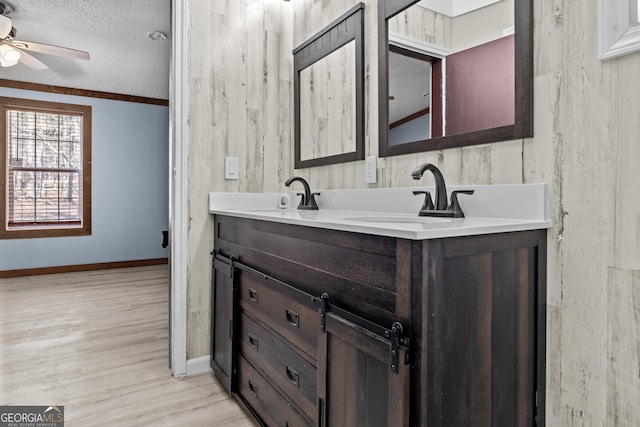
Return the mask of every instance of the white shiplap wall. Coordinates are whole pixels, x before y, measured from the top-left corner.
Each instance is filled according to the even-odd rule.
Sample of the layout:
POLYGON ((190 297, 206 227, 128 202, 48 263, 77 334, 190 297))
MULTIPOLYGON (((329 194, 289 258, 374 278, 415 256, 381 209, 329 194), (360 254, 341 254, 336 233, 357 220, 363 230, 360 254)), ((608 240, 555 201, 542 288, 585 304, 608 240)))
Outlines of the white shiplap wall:
MULTIPOLYGON (((483 184, 541 182, 549 184, 550 217, 554 224, 548 235, 548 303, 547 426, 637 425, 639 405, 614 404, 622 392, 628 402, 640 402, 640 380, 637 376, 620 374, 620 366, 633 368, 639 359, 640 339, 638 323, 640 251, 640 176, 637 172, 640 154, 640 53, 602 63, 597 60, 597 0, 578 2, 552 0, 534 3, 534 138, 482 146, 379 159, 377 187, 415 186, 408 173, 420 162, 431 161, 441 167, 449 184, 483 184), (624 299, 624 309, 617 310, 609 302, 624 299)), ((207 194, 211 191, 281 191, 285 180, 295 173, 306 177, 315 189, 364 187, 364 161, 293 171, 292 114, 292 49, 354 5, 352 0, 266 0, 218 1, 192 0, 190 33, 192 49, 190 68, 189 231, 189 359, 209 353, 209 296, 212 238, 211 219, 207 212, 207 194), (224 181, 223 156, 239 156, 242 171, 240 181, 224 181)), ((367 0, 365 11, 365 141, 367 154, 377 154, 377 1, 367 0)))
POLYGON ((258 192, 277 189, 291 174, 293 161, 290 146, 292 135, 292 41, 291 34, 292 8, 288 2, 263 0, 223 1, 191 0, 190 5, 191 22, 189 32, 191 50, 189 80, 190 109, 189 114, 188 190, 189 219, 188 230, 188 339, 187 358, 192 359, 209 353, 211 252, 213 243, 212 219, 208 212, 208 193, 212 191, 227 191, 258 192), (239 180, 229 181, 224 179, 224 156, 239 157, 241 174, 239 180))

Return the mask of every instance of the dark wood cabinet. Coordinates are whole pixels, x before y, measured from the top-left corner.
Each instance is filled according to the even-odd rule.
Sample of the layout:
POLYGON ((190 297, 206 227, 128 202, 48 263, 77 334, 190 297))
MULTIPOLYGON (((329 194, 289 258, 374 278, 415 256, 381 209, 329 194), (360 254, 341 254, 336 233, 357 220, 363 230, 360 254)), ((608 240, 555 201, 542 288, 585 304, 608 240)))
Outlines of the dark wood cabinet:
POLYGON ((409 368, 406 350, 402 348, 394 349, 391 340, 382 335, 377 334, 333 313, 327 313, 325 332, 322 336, 321 352, 320 394, 326 404, 321 418, 330 426, 367 426, 371 427, 400 426, 407 426, 409 421, 409 368), (391 350, 397 352, 397 365, 391 366, 391 350))
POLYGON ((211 367, 227 392, 232 392, 232 388, 235 347, 236 340, 234 334, 235 312, 234 307, 235 303, 234 274, 230 259, 222 257, 213 257, 213 279, 211 299, 212 317, 211 367))
POLYGON ((546 230, 417 241, 283 224, 279 223, 215 215, 215 249, 212 300, 212 368, 221 381, 259 421, 266 425, 368 426, 544 426, 546 230))
POLYGON ((242 356, 239 356, 237 361, 238 383, 237 395, 242 399, 242 402, 261 424, 269 426, 306 427, 315 425, 312 421, 304 419, 302 415, 288 402, 284 396, 275 389, 268 379, 259 373, 257 369, 242 356))
POLYGON ((543 399, 544 395, 545 308, 544 267, 545 252, 544 234, 523 232, 489 238, 482 236, 445 240, 430 243, 429 249, 436 259, 428 292, 422 299, 424 317, 422 335, 423 344, 422 361, 426 369, 423 373, 422 412, 422 423, 431 426, 525 426, 544 425, 543 399), (536 399, 540 406, 536 409, 536 399))
POLYGON ((306 357, 312 360, 316 358, 318 337, 318 332, 320 328, 320 320, 317 310, 317 304, 313 296, 297 290, 275 279, 257 271, 252 271, 246 268, 242 269, 243 264, 239 264, 239 271, 237 275, 239 292, 238 301, 238 308, 252 318, 261 323, 289 342, 306 357))
POLYGON ((270 379, 279 388, 290 398, 292 403, 302 411, 307 417, 312 418, 317 415, 317 380, 318 374, 315 361, 309 361, 291 348, 289 344, 244 314, 242 314, 241 318, 239 338, 241 354, 245 357, 270 379))

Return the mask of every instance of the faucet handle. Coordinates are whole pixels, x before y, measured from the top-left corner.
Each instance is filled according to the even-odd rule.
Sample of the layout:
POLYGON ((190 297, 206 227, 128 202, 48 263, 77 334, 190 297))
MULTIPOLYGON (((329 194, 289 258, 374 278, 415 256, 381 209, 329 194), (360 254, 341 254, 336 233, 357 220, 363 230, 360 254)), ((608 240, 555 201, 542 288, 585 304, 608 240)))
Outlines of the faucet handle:
POLYGON ((306 205, 305 194, 300 192, 296 193, 297 196, 301 196, 301 198, 299 206, 301 206, 306 205))
POLYGON ((319 192, 314 192, 310 194, 310 199, 307 204, 308 204, 310 210, 318 210, 318 207, 315 198, 315 196, 318 196, 322 194, 319 192))
POLYGON ((474 194, 474 190, 459 190, 455 191, 452 191, 451 196, 451 201, 449 206, 447 209, 453 212, 453 218, 461 218, 465 217, 464 213, 461 208, 458 199, 458 194, 463 194, 470 195, 474 194))
POLYGON ((413 191, 414 196, 415 195, 419 195, 423 194, 425 195, 425 199, 422 207, 420 211, 421 213, 424 211, 428 210, 432 210, 434 209, 434 205, 429 191, 413 191))
POLYGON ((319 209, 315 200, 315 196, 321 194, 319 193, 311 193, 309 197, 309 200, 305 200, 304 194, 303 197, 304 203, 301 203, 298 207, 298 209, 303 210, 317 210, 319 209))

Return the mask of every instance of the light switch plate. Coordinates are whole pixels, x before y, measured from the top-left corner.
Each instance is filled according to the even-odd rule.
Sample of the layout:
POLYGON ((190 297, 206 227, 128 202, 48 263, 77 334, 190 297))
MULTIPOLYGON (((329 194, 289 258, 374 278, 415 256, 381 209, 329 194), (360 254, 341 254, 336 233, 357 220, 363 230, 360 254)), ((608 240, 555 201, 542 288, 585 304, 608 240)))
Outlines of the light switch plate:
POLYGON ((232 180, 239 180, 239 161, 237 157, 225 157, 225 179, 232 180))
POLYGON ((372 183, 372 184, 376 183, 377 175, 377 160, 376 156, 372 155, 366 157, 365 170, 365 182, 368 183, 372 183))

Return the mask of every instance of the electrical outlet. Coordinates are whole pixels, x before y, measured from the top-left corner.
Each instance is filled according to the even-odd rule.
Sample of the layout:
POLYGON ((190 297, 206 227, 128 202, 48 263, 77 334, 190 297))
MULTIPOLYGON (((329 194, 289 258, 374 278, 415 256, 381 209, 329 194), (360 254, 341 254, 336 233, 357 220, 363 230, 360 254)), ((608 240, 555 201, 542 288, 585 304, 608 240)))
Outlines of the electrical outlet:
POLYGON ((237 157, 225 157, 225 179, 230 180, 239 180, 239 162, 237 157))
POLYGON ((372 155, 366 157, 365 169, 365 182, 370 184, 376 183, 377 173, 377 160, 376 156, 372 155))

